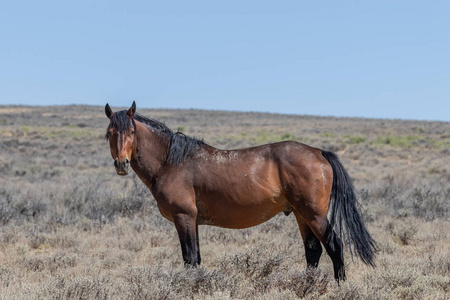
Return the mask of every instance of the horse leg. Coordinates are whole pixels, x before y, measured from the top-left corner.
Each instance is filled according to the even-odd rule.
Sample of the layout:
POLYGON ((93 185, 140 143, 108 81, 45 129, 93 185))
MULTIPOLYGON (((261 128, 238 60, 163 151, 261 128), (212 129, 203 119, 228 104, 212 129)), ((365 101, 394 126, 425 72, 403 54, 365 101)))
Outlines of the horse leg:
POLYGON ((333 229, 331 225, 327 222, 327 227, 324 236, 327 243, 325 247, 328 254, 331 258, 333 262, 334 272, 336 281, 339 283, 340 279, 344 281, 346 279, 344 262, 343 251, 343 244, 341 240, 333 229))
POLYGON ((196 224, 196 234, 197 250, 197 264, 200 265, 201 263, 201 259, 199 243, 198 225, 199 224, 196 224))
POLYGON ((324 246, 333 263, 334 272, 334 276, 337 282, 346 279, 343 252, 343 245, 340 239, 337 235, 328 221, 326 215, 314 218, 307 223, 314 234, 321 242, 324 246))
POLYGON ((310 228, 297 212, 294 212, 303 241, 305 250, 305 254, 307 263, 307 268, 317 268, 322 252, 322 247, 318 238, 314 234, 310 228))
POLYGON ((182 252, 183 259, 186 266, 191 266, 195 267, 200 264, 200 259, 199 244, 197 232, 198 232, 198 227, 196 221, 196 217, 183 213, 179 213, 174 215, 173 219, 179 236, 182 252))

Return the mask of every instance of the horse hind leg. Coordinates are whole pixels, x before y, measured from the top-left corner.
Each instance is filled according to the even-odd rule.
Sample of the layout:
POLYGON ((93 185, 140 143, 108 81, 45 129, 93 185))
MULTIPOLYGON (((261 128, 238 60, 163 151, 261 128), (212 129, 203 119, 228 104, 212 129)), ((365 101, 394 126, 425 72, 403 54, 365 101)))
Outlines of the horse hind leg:
POLYGON ((307 268, 317 268, 323 250, 319 240, 314 234, 310 228, 300 216, 298 213, 294 213, 296 217, 299 229, 304 243, 305 255, 307 263, 307 268))
POLYGON ((339 283, 340 280, 346 280, 343 252, 343 245, 340 239, 337 235, 328 221, 326 215, 320 216, 316 216, 310 219, 302 218, 298 212, 294 210, 305 245, 305 252, 308 266, 317 266, 322 250, 320 246, 320 254, 317 246, 317 242, 320 241, 324 246, 333 263, 334 274, 335 280, 339 283))
POLYGON ((343 245, 340 239, 328 221, 325 215, 314 221, 309 223, 311 229, 325 247, 327 253, 330 257, 333 263, 334 273, 335 280, 339 283, 340 280, 346 280, 343 252, 343 245))
POLYGON ((334 272, 336 281, 339 283, 340 279, 344 281, 346 279, 344 263, 343 250, 343 244, 341 240, 333 229, 331 225, 327 221, 327 225, 326 230, 324 236, 325 240, 327 241, 325 247, 328 254, 331 258, 333 262, 334 272))

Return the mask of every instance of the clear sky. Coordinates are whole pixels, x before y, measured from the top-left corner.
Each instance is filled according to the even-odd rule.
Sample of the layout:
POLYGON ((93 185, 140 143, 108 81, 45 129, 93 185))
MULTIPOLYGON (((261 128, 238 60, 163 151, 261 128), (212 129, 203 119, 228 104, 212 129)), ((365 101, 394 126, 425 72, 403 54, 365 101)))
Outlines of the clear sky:
POLYGON ((0 104, 48 105, 61 104, 80 104, 129 106, 134 99, 140 108, 192 108, 322 115, 392 118, 450 121, 450 1, 260 1, 83 1, 18 1, 2 1, 0 8, 0 104))

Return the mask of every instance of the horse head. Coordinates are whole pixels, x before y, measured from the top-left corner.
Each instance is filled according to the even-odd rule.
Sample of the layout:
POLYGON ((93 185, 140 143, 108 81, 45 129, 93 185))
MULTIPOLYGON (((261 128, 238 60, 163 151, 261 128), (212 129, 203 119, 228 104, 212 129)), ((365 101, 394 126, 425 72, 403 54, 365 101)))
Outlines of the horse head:
POLYGON ((136 151, 136 127, 134 117, 136 110, 136 105, 134 100, 132 106, 127 110, 119 111, 114 113, 107 103, 105 107, 105 114, 111 120, 107 130, 105 138, 109 141, 111 154, 114 160, 114 164, 117 174, 123 176, 128 174, 130 165, 130 162, 135 155, 136 151))

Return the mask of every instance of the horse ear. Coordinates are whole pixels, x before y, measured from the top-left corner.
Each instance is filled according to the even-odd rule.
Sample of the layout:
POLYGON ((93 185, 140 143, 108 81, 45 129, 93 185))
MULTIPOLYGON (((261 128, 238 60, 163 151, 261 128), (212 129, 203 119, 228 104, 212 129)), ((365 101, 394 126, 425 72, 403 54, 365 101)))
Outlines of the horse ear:
POLYGON ((134 100, 132 105, 127 112, 127 114, 130 118, 134 118, 133 117, 136 111, 136 105, 134 100))
POLYGON ((113 113, 113 112, 108 103, 107 103, 105 107, 105 113, 108 118, 112 118, 111 117, 113 113))

